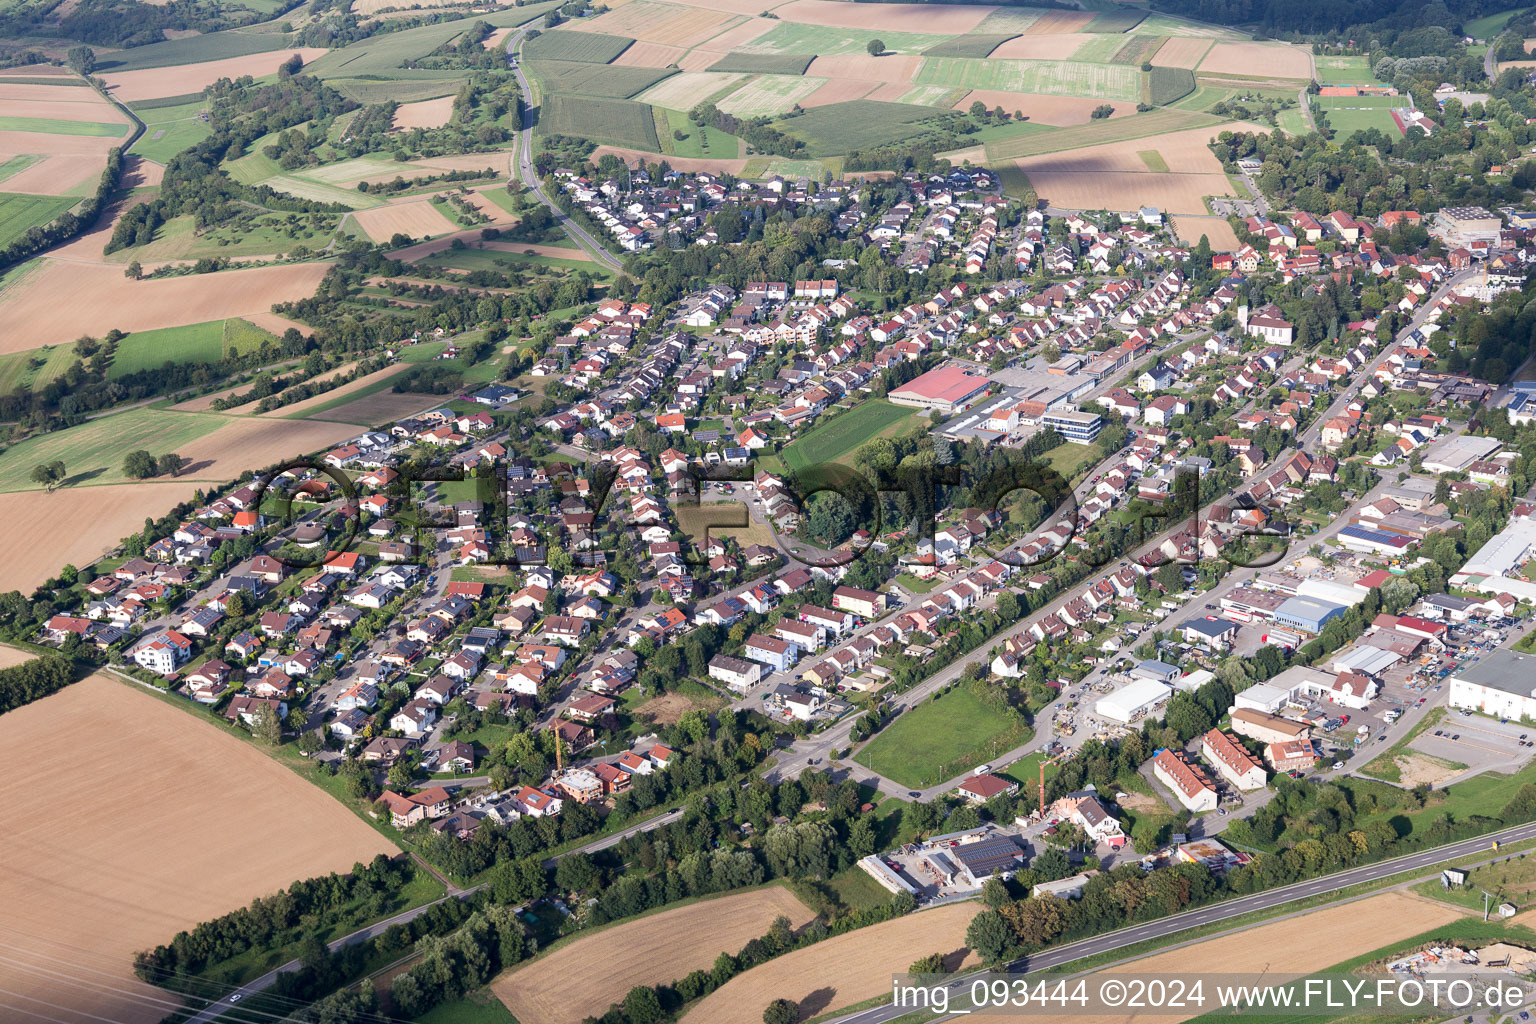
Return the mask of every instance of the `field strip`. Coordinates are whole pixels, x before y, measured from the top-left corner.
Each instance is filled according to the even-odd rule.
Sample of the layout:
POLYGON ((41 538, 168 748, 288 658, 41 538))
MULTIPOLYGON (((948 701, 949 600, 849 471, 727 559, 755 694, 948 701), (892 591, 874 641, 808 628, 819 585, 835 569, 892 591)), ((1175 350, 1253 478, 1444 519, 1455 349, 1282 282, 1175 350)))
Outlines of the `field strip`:
POLYGON ((774 918, 783 914, 797 930, 812 920, 813 913, 782 885, 772 885, 756 890, 712 897, 583 934, 530 962, 500 976, 491 983, 491 990, 523 1024, 560 1024, 603 1013, 636 985, 653 985, 677 980, 694 970, 708 970, 722 951, 734 955, 748 942, 767 933, 774 918), (605 965, 601 974, 589 974, 582 986, 572 988, 570 979, 599 957, 605 965), (665 956, 657 956, 653 937, 666 934, 665 956))
POLYGON ((1017 138, 985 143, 989 163, 1134 140, 1167 133, 1222 124, 1223 119, 1214 115, 1165 109, 1129 117, 1112 119, 1083 126, 1029 134, 1017 138))
POLYGON ((175 934, 304 878, 349 870, 355 862, 398 852, 392 844, 319 788, 242 740, 125 682, 96 674, 44 699, 0 716, 0 744, 22 764, 50 766, 28 778, 28 795, 49 813, 13 816, 0 836, 0 898, 6 908, 0 938, 11 951, 0 971, 0 987, 24 1001, 36 1000, 54 1006, 71 1020, 95 1018, 120 1024, 157 1024, 177 997, 139 982, 130 972, 134 952, 170 941, 175 934), (191 848, 219 870, 189 870, 186 854, 191 848), (90 799, 109 793, 133 793, 132 799, 90 799), (251 828, 251 822, 278 822, 287 828, 251 828), (71 757, 55 756, 69 742, 71 757), (55 976, 61 960, 70 973, 55 976))

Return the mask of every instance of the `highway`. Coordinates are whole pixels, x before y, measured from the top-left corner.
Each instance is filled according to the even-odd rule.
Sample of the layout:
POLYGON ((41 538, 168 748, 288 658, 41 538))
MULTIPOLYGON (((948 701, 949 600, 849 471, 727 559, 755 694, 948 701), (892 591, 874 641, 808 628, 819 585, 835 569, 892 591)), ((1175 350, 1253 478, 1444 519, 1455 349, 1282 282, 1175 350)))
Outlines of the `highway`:
MULTIPOLYGON (((1115 951, 1148 940, 1173 937, 1181 931, 1284 905, 1324 893, 1488 851, 1493 840, 1503 843, 1536 838, 1536 823, 1528 823, 1483 836, 1328 875, 1228 901, 1050 949, 1003 965, 999 970, 1024 975, 1065 965, 1082 958, 1115 951)), ((889 1004, 833 1019, 828 1024, 880 1024, 911 1013, 913 1009, 889 1004)), ((949 985, 954 1002, 960 1002, 972 981, 981 976, 979 971, 957 976, 949 985)))
POLYGON ((622 270, 620 261, 609 252, 603 244, 570 218, 545 194, 532 162, 532 126, 527 123, 529 112, 535 108, 532 102, 533 93, 521 67, 521 49, 531 24, 519 28, 514 40, 508 40, 508 53, 514 52, 513 41, 518 60, 511 68, 524 98, 524 126, 518 134, 515 177, 522 180, 536 198, 550 209, 557 221, 568 234, 586 249, 599 261, 617 272, 622 270))

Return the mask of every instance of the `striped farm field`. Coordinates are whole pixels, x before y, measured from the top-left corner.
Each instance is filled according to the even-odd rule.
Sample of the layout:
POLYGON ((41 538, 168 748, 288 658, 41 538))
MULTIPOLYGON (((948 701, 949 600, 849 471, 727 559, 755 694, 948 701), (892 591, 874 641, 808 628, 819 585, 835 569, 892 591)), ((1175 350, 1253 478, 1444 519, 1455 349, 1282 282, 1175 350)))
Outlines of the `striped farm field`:
POLYGON ((717 106, 724 112, 739 116, 771 116, 788 111, 801 100, 808 97, 828 81, 824 78, 763 75, 756 77, 718 102, 717 106))
POLYGON ((1000 162, 1031 156, 1158 136, 1168 133, 1221 124, 1221 118, 1198 112, 1164 108, 1128 117, 1094 121, 1086 125, 1001 139, 986 144, 988 163, 1000 162))
POLYGON ((944 58, 926 57, 914 80, 918 84, 939 84, 964 88, 1137 101, 1140 93, 1140 73, 1138 69, 1121 65, 1105 65, 1059 60, 1017 61, 992 59, 944 58))
MULTIPOLYGON (((847 29, 781 22, 771 30, 739 48, 747 52, 813 54, 822 55, 853 54, 866 55, 872 29, 847 29)), ((889 53, 918 53, 946 41, 946 36, 934 34, 880 31, 879 37, 889 53)))
POLYGON ((985 58, 989 56, 1001 45, 1014 37, 1014 33, 973 33, 965 35, 953 37, 924 51, 926 56, 935 56, 985 58))
POLYGON ((1311 55, 1299 47, 1281 43, 1251 43, 1217 42, 1200 63, 1198 70, 1203 74, 1248 78, 1308 80, 1312 73, 1311 55))
POLYGON ((541 109, 539 127, 542 132, 582 137, 649 152, 657 152, 659 148, 652 111, 649 105, 620 99, 593 99, 556 94, 546 96, 541 109))
POLYGON ((30 228, 39 227, 48 223, 77 203, 77 199, 70 197, 42 196, 10 193, 0 193, 0 246, 6 245, 25 234, 30 228))
POLYGON ((1153 65, 1194 70, 1214 43, 1212 39, 1197 37, 1181 37, 1175 36, 1168 39, 1150 60, 1153 65))
POLYGON ((728 13, 648 0, 633 0, 596 18, 569 24, 573 31, 600 33, 673 46, 690 47, 704 42, 739 20, 739 16, 728 13))
POLYGON ((557 30, 544 32, 523 44, 523 56, 530 59, 575 61, 601 64, 611 63, 636 41, 632 38, 591 32, 557 30))
POLYGON ((120 137, 127 134, 128 126, 122 122, 108 123, 93 121, 62 120, 54 117, 20 116, 0 116, 0 131, 13 132, 29 132, 64 135, 103 137, 120 137))
POLYGON ((686 111, 711 96, 745 79, 746 74, 703 72, 682 72, 665 79, 635 97, 636 102, 653 104, 677 110, 686 111))

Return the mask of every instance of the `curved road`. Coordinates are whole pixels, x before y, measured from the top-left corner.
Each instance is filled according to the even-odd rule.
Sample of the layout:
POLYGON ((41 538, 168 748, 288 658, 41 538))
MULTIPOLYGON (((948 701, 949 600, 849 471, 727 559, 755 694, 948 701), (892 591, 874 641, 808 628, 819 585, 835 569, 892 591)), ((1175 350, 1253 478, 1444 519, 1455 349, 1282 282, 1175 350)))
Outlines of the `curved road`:
POLYGON ((523 181, 538 200, 549 208, 562 228, 575 239, 600 262, 618 273, 622 270, 621 262, 609 252, 604 245, 562 211, 544 192, 531 160, 532 144, 532 126, 526 123, 526 113, 532 109, 532 92, 521 66, 521 49, 530 25, 520 26, 514 39, 508 41, 507 51, 512 54, 515 41, 518 63, 511 67, 525 100, 525 125, 519 132, 516 159, 515 177, 523 181))
MULTIPOLYGON (((999 970, 1022 975, 1063 965, 1088 956, 1117 950, 1151 939, 1170 937, 1186 929, 1222 921, 1359 884, 1489 850, 1492 841, 1507 842, 1536 838, 1536 823, 1528 823, 1483 836, 1328 875, 1228 901, 1058 947, 1005 964, 999 970)), ((889 1004, 834 1019, 828 1024, 882 1024, 914 1011, 889 1004)), ((949 985, 952 1000, 960 1002, 979 973, 957 976, 949 985)))

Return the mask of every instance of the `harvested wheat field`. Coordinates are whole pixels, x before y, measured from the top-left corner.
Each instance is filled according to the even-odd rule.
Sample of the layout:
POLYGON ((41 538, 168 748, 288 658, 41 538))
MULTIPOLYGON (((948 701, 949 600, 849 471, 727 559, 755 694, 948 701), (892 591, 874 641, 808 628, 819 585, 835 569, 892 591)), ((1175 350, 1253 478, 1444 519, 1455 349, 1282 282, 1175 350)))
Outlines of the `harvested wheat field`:
POLYGON ((306 64, 328 52, 323 48, 299 47, 204 62, 169 67, 101 74, 113 96, 120 101, 126 102, 197 93, 222 77, 234 79, 246 75, 261 77, 276 73, 278 67, 297 52, 306 64))
MULTIPOLYGON (((1465 916, 1463 909, 1395 891, 1337 906, 1132 961, 1103 971, 1107 974, 1154 975, 1189 971, 1189 964, 1267 964, 1266 973, 1290 977, 1324 969, 1401 938, 1406 938, 1465 916)), ((1176 1024, 1195 1015, 1186 1013, 1143 1015, 1111 1014, 1073 1018, 1084 1024, 1126 1024, 1153 1015, 1163 1024, 1176 1024)), ((1039 1016, 1004 1015, 1001 1021, 1039 1021, 1039 1016)))
POLYGON ((1206 38, 1183 36, 1176 36, 1168 39, 1153 57, 1151 63, 1155 66, 1181 68, 1193 70, 1200 62, 1212 45, 1213 40, 1206 38))
POLYGON ((455 96, 446 96, 438 98, 400 104, 396 108, 392 124, 396 130, 419 128, 427 129, 442 127, 451 118, 455 96))
POLYGON ((116 546, 126 535, 140 531, 146 517, 158 518, 206 484, 179 480, 63 489, 50 493, 27 491, 0 493, 0 521, 8 525, 0 536, 0 592, 17 588, 26 594, 58 572, 65 563, 79 566, 91 563, 116 546))
POLYGON ((123 124, 127 123, 120 110, 93 89, 77 87, 62 87, 0 80, 0 117, 26 117, 55 120, 123 124))
POLYGON ((619 57, 609 63, 614 66, 632 66, 652 68, 666 68, 677 63, 687 52, 684 48, 649 42, 636 42, 628 47, 619 57))
POLYGON ((301 334, 308 335, 313 333, 313 328, 298 321, 270 312, 259 312, 242 316, 245 320, 274 335, 280 337, 290 328, 298 330, 301 334))
POLYGON ((783 21, 808 25, 873 31, 872 24, 877 24, 880 31, 899 31, 942 35, 961 34, 974 30, 983 19, 998 8, 991 6, 958 6, 898 3, 882 4, 877 12, 866 10, 861 5, 833 0, 794 0, 789 3, 773 9, 772 13, 783 21))
POLYGON ((1190 216, 1186 215, 1172 217, 1172 225, 1178 238, 1190 246, 1196 245, 1202 235, 1208 239, 1211 249, 1215 252, 1231 252, 1239 249, 1239 243, 1231 226, 1225 218, 1218 217, 1190 216))
POLYGON ((936 951, 946 954, 946 966, 953 967, 947 956, 965 949, 967 963, 977 960, 965 947, 965 930, 980 905, 963 903, 950 905, 863 928, 786 954, 734 978, 695 1005, 681 1024, 761 1024, 763 1007, 777 997, 799 1002, 802 1019, 818 1016, 890 992, 891 976, 919 957, 936 951))
POLYGON ((832 78, 864 79, 880 82, 911 81, 921 65, 923 58, 917 55, 891 55, 876 57, 865 54, 816 56, 804 73, 808 76, 822 76, 832 78))
POLYGON ((1035 190, 1053 205, 1070 209, 1101 209, 1132 212, 1143 205, 1155 206, 1170 214, 1206 215, 1203 197, 1232 195, 1230 184, 1207 144, 1220 130, 1252 127, 1246 124, 1228 124, 1214 128, 1192 129, 1125 143, 1114 143, 1019 159, 1016 165, 1025 172, 1035 190), (1156 152, 1169 170, 1152 172, 1141 153, 1156 152))
POLYGON ((0 669, 14 667, 32 659, 35 655, 31 652, 7 645, 0 644, 0 669))
POLYGON ((1301 48, 1281 43, 1217 42, 1199 65, 1200 74, 1221 75, 1243 78, 1277 78, 1307 80, 1312 76, 1312 57, 1301 48))
POLYGON ((384 838, 313 785, 254 748, 124 682, 94 675, 42 700, 0 717, 0 742, 24 763, 51 766, 28 781, 28 796, 49 813, 13 816, 0 838, 0 898, 6 907, 0 937, 10 951, 0 974, 10 1004, 52 1004, 73 1020, 94 1018, 127 1024, 155 1024, 178 1003, 175 997, 137 981, 130 971, 134 952, 168 941, 178 932, 284 888, 296 879, 349 870, 356 862, 398 852, 384 838), (220 866, 218 871, 188 871, 188 849, 220 866), (98 799, 113 794, 133 793, 132 799, 98 799), (70 758, 55 756, 67 746, 70 758))
POLYGON ((53 76, 66 77, 72 74, 69 70, 63 67, 49 64, 33 64, 9 68, 0 71, 0 78, 7 77, 32 77, 53 76))
POLYGON ((710 96, 739 83, 749 76, 742 73, 727 73, 687 71, 667 77, 635 97, 637 102, 653 104, 675 110, 689 110, 710 96))
POLYGON ((1013 59, 1066 60, 1082 44, 1097 37, 1086 33, 1064 33, 1045 36, 1029 34, 1017 36, 1005 41, 989 54, 987 59, 1013 59))
POLYGON ((387 242, 398 232, 413 238, 421 238, 455 231, 455 225, 426 198, 415 198, 409 201, 353 212, 352 217, 367 235, 375 242, 387 242))
POLYGON ((856 79, 830 79, 813 93, 800 101, 800 107, 810 108, 863 99, 883 84, 877 81, 856 79))
POLYGON ((1093 12, 1047 11, 1024 30, 1027 34, 1040 35, 1062 35, 1080 33, 1097 15, 1093 12))
POLYGON ((233 419, 227 425, 181 446, 177 451, 190 461, 185 477, 219 482, 235 479, 245 471, 258 469, 312 452, 325 449, 358 432, 364 423, 257 417, 233 419))
POLYGON ((20 351, 48 345, 71 343, 83 335, 100 336, 114 327, 129 333, 267 312, 274 303, 311 296, 329 268, 318 263, 231 270, 212 275, 195 275, 136 281, 127 280, 120 266, 87 264, 43 259, 40 267, 0 293, 0 317, 6 322, 28 324, 27 332, 10 332, 0 339, 0 352, 20 351), (89 303, 77 301, 82 294, 92 297, 89 303))
POLYGON ((462 197, 468 204, 478 210, 486 216, 491 224, 503 228, 511 226, 518 222, 518 218, 493 201, 481 191, 474 191, 462 197))
POLYGON ((988 90, 972 90, 952 106, 956 110, 968 110, 973 103, 979 100, 990 109, 1000 106, 1009 116, 1019 110, 1029 121, 1052 126, 1069 126, 1090 124, 1092 111, 1107 102, 1114 108, 1111 119, 1136 114, 1135 104, 1127 101, 1111 101, 1082 97, 1055 96, 988 90))
POLYGON ((631 37, 639 41, 682 47, 697 45, 717 34, 729 23, 735 22, 738 16, 729 13, 644 0, 634 1, 593 19, 570 23, 567 27, 573 30, 597 32, 631 37))
POLYGON ((709 51, 718 52, 723 56, 725 52, 743 47, 773 29, 777 23, 774 19, 754 17, 734 25, 705 40, 709 51))
MULTIPOLYGON (((523 1024, 561 1024, 600 1014, 634 987, 676 980, 696 969, 708 969, 721 952, 737 953, 748 941, 766 934, 775 916, 786 915, 796 929, 807 924, 815 915, 786 889, 777 885, 747 892, 713 898, 642 917, 575 940, 491 982, 491 990, 523 1024), (665 957, 656 958, 654 936, 666 935, 665 957), (602 972, 582 972, 596 957, 604 963, 602 972), (580 974, 587 980, 580 986, 572 986, 569 980, 580 974)), ((753 1006, 753 1020, 761 1021, 761 1005, 753 1006)))
POLYGON ((19 155, 43 156, 41 160, 6 178, 3 186, 6 191, 45 195, 79 194, 85 185, 93 186, 105 166, 107 151, 122 143, 123 139, 104 136, 82 136, 33 132, 0 131, 0 163, 19 155))
POLYGON ((516 27, 505 27, 494 30, 481 44, 485 49, 490 50, 502 48, 503 44, 507 37, 517 31, 516 27))
POLYGON ((762 0, 669 0, 684 6, 695 7, 738 14, 755 15, 763 11, 771 9, 774 5, 773 0, 765 4, 762 0))

